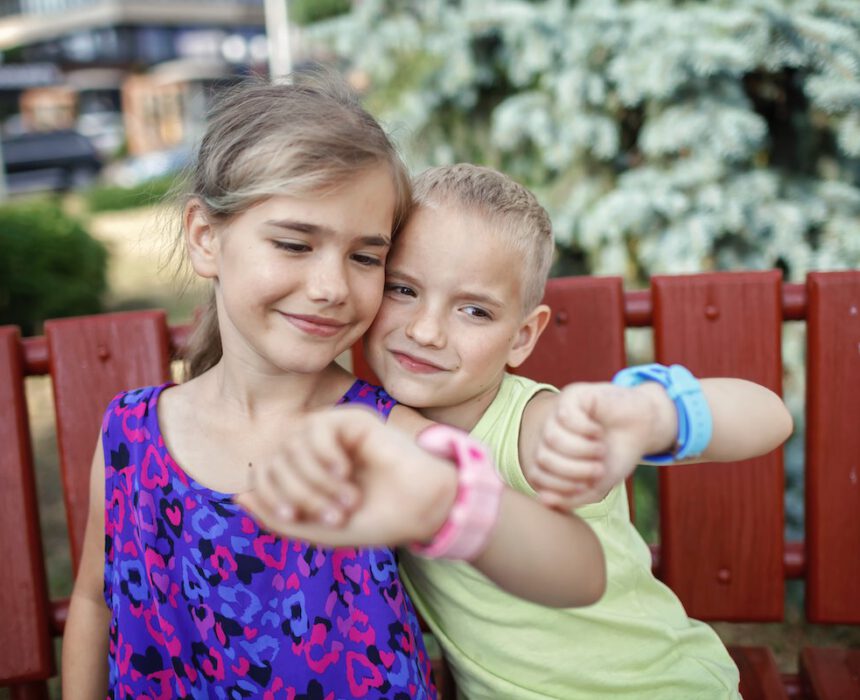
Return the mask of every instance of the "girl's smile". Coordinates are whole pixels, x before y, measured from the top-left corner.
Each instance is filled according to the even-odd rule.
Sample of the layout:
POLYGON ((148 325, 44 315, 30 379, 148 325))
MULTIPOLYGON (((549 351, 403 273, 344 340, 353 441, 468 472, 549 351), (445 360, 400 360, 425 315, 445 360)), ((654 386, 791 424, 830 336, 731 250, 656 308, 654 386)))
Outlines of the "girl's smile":
POLYGON ((301 331, 309 335, 327 338, 336 335, 346 324, 333 319, 319 316, 282 313, 284 317, 297 328, 301 331))

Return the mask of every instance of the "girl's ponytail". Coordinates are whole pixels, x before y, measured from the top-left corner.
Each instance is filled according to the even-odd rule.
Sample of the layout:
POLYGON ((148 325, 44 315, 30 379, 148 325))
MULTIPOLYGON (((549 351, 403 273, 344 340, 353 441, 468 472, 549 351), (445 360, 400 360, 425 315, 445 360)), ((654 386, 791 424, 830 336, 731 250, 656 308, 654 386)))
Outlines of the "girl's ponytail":
POLYGON ((200 375, 218 363, 222 354, 222 349, 214 291, 213 289, 205 305, 201 309, 195 321, 194 328, 187 345, 185 353, 185 357, 188 374, 187 379, 193 378, 200 375))

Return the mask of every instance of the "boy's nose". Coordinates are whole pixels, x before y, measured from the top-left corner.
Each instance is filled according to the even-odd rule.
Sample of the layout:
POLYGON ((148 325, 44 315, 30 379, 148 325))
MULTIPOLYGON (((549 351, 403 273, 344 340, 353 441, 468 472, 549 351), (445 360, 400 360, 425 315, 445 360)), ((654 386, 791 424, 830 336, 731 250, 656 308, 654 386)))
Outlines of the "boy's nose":
POLYGON ((443 325, 439 320, 434 313, 425 310, 417 313, 411 321, 406 327, 406 335, 412 340, 420 345, 434 347, 442 347, 445 342, 445 337, 443 325))
POLYGON ((348 297, 349 287, 345 272, 342 265, 331 261, 320 261, 309 273, 306 283, 308 297, 314 301, 336 304, 342 303, 348 297))

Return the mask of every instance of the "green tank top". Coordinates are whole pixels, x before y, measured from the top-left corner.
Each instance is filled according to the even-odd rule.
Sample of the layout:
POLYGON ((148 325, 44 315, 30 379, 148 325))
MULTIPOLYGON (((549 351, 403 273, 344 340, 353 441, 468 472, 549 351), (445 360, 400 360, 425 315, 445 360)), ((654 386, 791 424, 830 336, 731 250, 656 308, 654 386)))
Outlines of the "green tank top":
MULTIPOLYGON (((738 672, 721 641, 708 625, 688 618, 675 594, 651 574, 649 549, 630 521, 624 484, 613 489, 603 501, 576 510, 593 528, 604 548, 607 565, 607 592, 595 606, 571 609, 554 609, 527 602, 502 591, 469 564, 442 560, 428 560, 401 550, 400 563, 403 579, 416 605, 444 649, 457 683, 459 697, 471 700, 570 700, 604 698, 677 700, 738 698, 738 672)), ((471 434, 491 448, 502 478, 515 489, 530 494, 534 493, 522 474, 517 454, 521 417, 528 401, 539 392, 555 388, 508 374, 495 399, 471 434)))

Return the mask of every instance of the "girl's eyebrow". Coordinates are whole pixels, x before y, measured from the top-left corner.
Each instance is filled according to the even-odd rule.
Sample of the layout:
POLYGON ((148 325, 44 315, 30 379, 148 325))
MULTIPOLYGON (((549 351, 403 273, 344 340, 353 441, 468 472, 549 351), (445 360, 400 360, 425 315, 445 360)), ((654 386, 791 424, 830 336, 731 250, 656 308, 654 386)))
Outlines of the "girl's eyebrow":
MULTIPOLYGON (((303 221, 288 219, 280 219, 276 220, 267 220, 265 224, 271 226, 310 235, 321 234, 331 234, 335 233, 334 229, 326 226, 303 221)), ((387 248, 391 246, 391 237, 380 234, 368 234, 359 238, 359 242, 364 246, 387 248)))

